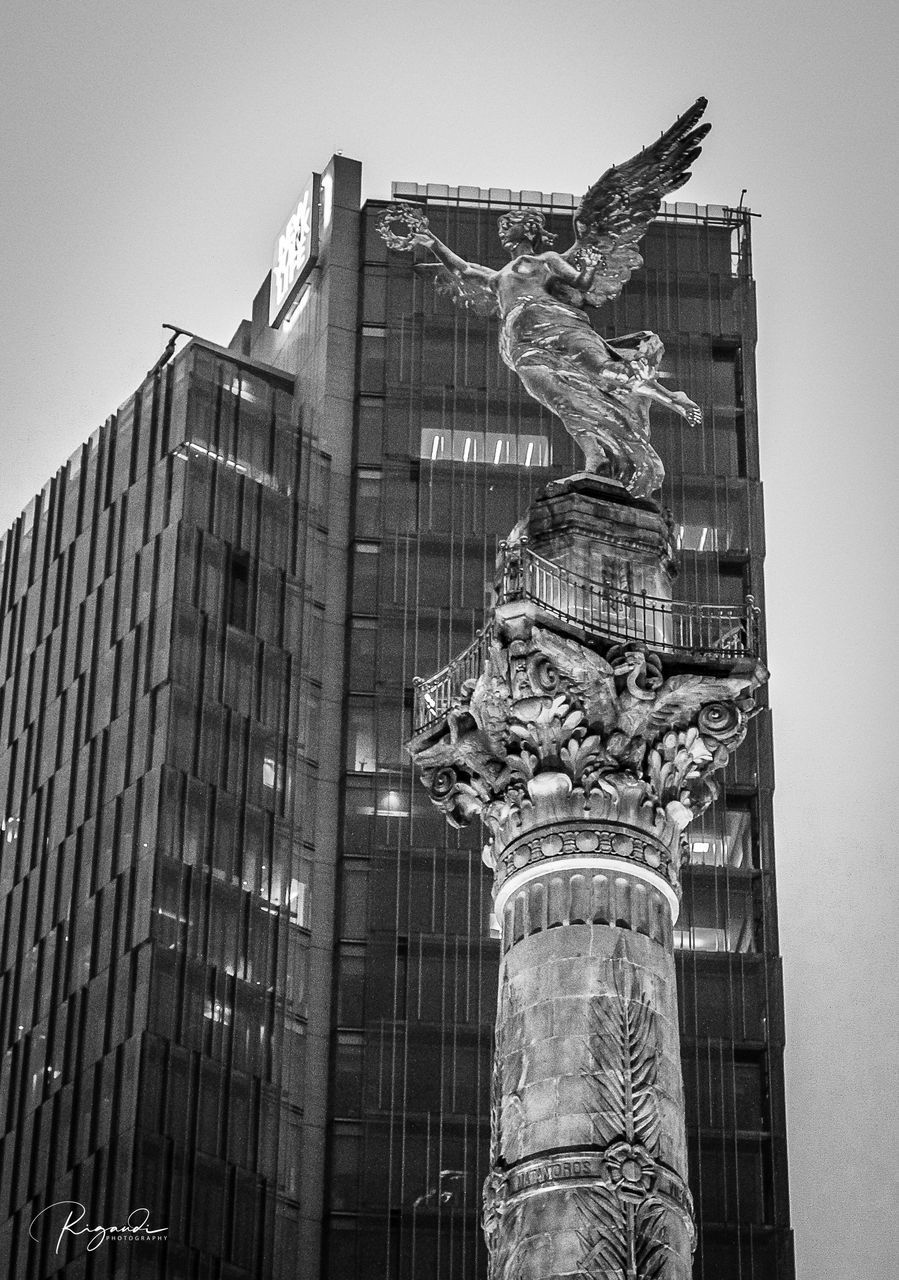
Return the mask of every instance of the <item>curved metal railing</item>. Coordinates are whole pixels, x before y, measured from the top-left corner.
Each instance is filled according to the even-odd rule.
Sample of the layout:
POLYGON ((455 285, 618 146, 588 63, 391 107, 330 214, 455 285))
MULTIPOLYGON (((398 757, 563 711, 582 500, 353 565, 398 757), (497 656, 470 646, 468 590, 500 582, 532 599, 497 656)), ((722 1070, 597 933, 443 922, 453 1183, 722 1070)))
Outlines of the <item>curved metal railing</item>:
POLYGON ((501 573, 498 585, 498 605, 518 599, 527 600, 596 637, 624 643, 640 640, 659 652, 676 656, 749 657, 757 653, 758 612, 750 595, 742 605, 713 605, 675 601, 611 588, 586 579, 538 555, 524 543, 501 547, 501 573))
MULTIPOLYGON (((684 659, 733 660, 758 656, 758 609, 750 595, 741 606, 701 604, 668 600, 639 593, 611 589, 584 578, 538 555, 524 543, 502 544, 496 604, 501 605, 519 600, 532 602, 540 610, 560 618, 591 637, 619 643, 640 642, 660 653, 684 659)), ((489 623, 464 652, 431 678, 415 680, 414 732, 418 732, 441 719, 458 699, 465 683, 480 676, 494 632, 489 623)))
POLYGON ((473 642, 436 674, 426 679, 417 676, 414 682, 415 692, 413 719, 413 729, 417 732, 440 720, 452 706, 469 680, 476 680, 482 672, 493 637, 493 625, 489 622, 476 636, 473 642))

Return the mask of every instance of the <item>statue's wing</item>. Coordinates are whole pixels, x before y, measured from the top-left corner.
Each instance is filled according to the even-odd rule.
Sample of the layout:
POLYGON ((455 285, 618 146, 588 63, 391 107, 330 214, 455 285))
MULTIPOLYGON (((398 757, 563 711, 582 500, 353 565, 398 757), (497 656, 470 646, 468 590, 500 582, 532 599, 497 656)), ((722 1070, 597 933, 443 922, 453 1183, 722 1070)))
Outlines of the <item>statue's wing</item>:
POLYGON ((615 298, 632 272, 642 265, 642 258, 635 247, 658 212, 664 196, 684 185, 690 176, 689 167, 700 153, 702 140, 711 128, 709 124, 697 125, 707 105, 706 98, 700 98, 659 139, 622 165, 611 167, 584 195, 574 215, 575 243, 564 256, 575 265, 585 266, 598 260, 598 269, 585 300, 593 306, 615 298))
POLYGON ((432 281, 437 290, 451 299, 455 305, 473 312, 482 317, 500 316, 496 295, 486 281, 486 277, 453 271, 442 264, 428 263, 418 263, 414 268, 417 274, 432 281))

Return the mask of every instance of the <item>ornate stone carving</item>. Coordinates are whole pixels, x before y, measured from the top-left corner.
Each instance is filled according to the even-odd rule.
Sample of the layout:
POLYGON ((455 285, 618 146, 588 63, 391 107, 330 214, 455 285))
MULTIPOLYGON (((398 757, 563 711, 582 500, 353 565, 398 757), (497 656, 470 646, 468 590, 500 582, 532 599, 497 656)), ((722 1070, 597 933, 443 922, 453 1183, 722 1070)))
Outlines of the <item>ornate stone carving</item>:
POLYGON ((489 835, 484 857, 495 873, 495 907, 504 935, 492 1096, 491 1170, 484 1189, 484 1227, 489 1249, 491 1280, 537 1280, 573 1274, 589 1280, 688 1280, 694 1231, 686 1168, 671 925, 677 913, 684 828, 715 796, 714 774, 746 734, 755 689, 768 675, 760 664, 742 670, 686 669, 644 643, 591 645, 542 623, 529 601, 513 601, 494 610, 492 640, 480 674, 466 683, 446 719, 414 738, 409 746, 434 802, 459 826, 480 816, 489 835))
POLYGON ((678 881, 678 868, 672 859, 671 852, 663 843, 637 828, 607 823, 600 825, 580 814, 581 821, 572 821, 564 827, 554 826, 550 829, 534 830, 494 852, 497 890, 514 872, 529 866, 539 865, 548 859, 564 857, 582 859, 588 867, 591 855, 603 860, 616 859, 642 865, 663 876, 676 888, 678 881))
POLYGON ((619 959, 613 966, 613 987, 609 994, 593 1002, 590 1009, 592 1025, 589 1043, 591 1064, 584 1077, 592 1096, 592 1112, 597 1141, 606 1148, 605 1158, 612 1163, 612 1184, 618 1187, 633 1180, 628 1161, 648 1159, 654 1171, 654 1160, 650 1153, 656 1151, 661 1123, 655 1093, 657 1073, 656 1018, 651 993, 646 991, 635 971, 619 959), (632 1157, 628 1152, 643 1153, 632 1157))
POLYGON ((526 605, 497 609, 495 638, 483 674, 464 689, 460 705, 443 722, 413 739, 409 746, 432 798, 454 824, 462 826, 480 815, 491 835, 484 857, 503 875, 503 849, 537 822, 609 819, 632 822, 670 852, 659 862, 678 867, 678 837, 692 818, 704 810, 717 793, 711 774, 721 769, 745 735, 754 704, 750 692, 767 677, 764 668, 726 675, 681 670, 667 675, 664 660, 649 647, 637 643, 610 648, 604 656, 571 637, 534 624, 526 605))

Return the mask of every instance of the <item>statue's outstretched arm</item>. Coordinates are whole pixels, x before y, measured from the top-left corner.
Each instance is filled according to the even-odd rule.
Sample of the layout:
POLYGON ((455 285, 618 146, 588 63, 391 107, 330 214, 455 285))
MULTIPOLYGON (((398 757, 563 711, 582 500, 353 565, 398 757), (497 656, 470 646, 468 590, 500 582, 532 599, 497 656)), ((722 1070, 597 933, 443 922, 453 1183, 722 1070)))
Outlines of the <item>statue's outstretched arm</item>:
POLYGON ((480 279, 486 281, 492 279, 495 273, 491 270, 478 264, 469 263, 451 250, 428 229, 424 229, 411 237, 412 243, 428 248, 441 263, 454 273, 463 277, 480 279))

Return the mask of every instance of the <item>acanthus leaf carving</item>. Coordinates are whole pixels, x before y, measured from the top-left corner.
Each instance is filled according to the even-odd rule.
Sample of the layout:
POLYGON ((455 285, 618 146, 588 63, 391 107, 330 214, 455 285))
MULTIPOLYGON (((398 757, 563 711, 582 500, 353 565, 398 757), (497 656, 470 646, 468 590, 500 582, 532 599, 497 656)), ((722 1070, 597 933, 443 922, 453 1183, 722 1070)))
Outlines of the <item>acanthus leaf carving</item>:
POLYGON ((745 735, 753 704, 751 691, 764 678, 763 669, 728 675, 680 671, 666 677, 663 657, 637 642, 611 648, 605 657, 574 638, 517 619, 513 636, 505 640, 499 627, 480 677, 467 681, 458 700, 441 725, 418 736, 409 745, 435 802, 454 824, 463 825, 480 815, 494 840, 502 842, 540 790, 539 774, 564 772, 587 805, 596 793, 613 803, 626 797, 658 832, 669 831, 675 843, 690 820, 705 809, 717 793, 710 775, 721 769, 745 735), (434 788, 435 769, 453 767, 457 781, 448 791, 434 788))
POLYGON ((510 731, 524 748, 529 748, 543 767, 559 763, 563 747, 572 739, 579 740, 587 732, 582 723, 584 716, 583 711, 574 706, 561 694, 551 698, 529 699, 513 705, 510 731))

